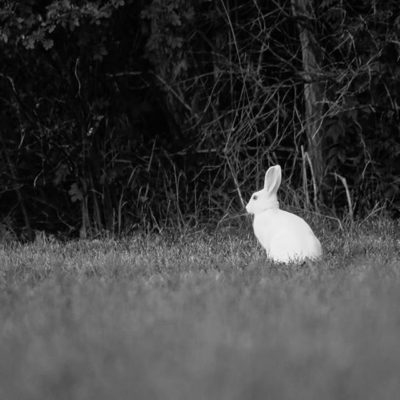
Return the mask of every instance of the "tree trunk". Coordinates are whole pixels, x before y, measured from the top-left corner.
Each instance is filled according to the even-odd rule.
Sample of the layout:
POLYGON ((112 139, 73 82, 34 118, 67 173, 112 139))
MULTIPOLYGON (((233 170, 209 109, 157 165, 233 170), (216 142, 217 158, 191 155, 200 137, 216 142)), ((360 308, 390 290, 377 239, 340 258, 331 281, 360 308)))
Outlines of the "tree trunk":
POLYGON ((323 111, 322 107, 323 93, 320 83, 317 78, 318 71, 320 70, 317 57, 318 51, 318 46, 312 31, 308 27, 308 23, 311 19, 313 10, 312 0, 292 0, 292 8, 294 16, 297 17, 302 55, 303 71, 303 78, 305 79, 304 90, 305 114, 305 127, 308 145, 307 151, 311 162, 312 174, 316 190, 315 197, 320 199, 320 189, 323 177, 324 167, 322 152, 322 129, 323 111))

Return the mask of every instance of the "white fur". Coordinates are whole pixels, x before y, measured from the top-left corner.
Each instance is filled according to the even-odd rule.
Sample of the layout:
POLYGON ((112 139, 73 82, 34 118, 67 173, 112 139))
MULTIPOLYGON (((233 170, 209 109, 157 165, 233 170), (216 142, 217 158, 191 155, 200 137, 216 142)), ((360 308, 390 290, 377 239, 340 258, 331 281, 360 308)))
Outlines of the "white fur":
POLYGON ((277 165, 268 169, 265 176, 264 189, 254 193, 246 207, 247 212, 254 215, 253 227, 255 235, 261 244, 265 249, 269 258, 276 262, 281 262, 285 263, 294 262, 301 262, 307 259, 318 259, 322 254, 322 250, 321 245, 310 227, 303 219, 296 215, 280 209, 277 194, 281 181, 281 167, 277 165))

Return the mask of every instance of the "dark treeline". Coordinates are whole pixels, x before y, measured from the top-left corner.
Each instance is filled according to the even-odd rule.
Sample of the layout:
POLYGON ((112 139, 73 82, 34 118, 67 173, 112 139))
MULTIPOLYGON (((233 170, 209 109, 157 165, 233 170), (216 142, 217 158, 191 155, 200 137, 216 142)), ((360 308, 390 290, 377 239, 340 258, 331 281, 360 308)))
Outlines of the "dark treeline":
POLYGON ((30 238, 36 229, 87 237, 105 231, 117 234, 134 229, 219 221, 241 212, 250 193, 261 183, 267 166, 278 162, 283 166, 285 178, 282 193, 284 203, 338 216, 363 216, 380 206, 396 217, 400 209, 400 148, 399 117, 400 73, 400 3, 396 0, 381 2, 368 1, 302 0, 281 1, 175 0, 39 0, 3 1, 0 7, 0 215, 3 227, 30 238))

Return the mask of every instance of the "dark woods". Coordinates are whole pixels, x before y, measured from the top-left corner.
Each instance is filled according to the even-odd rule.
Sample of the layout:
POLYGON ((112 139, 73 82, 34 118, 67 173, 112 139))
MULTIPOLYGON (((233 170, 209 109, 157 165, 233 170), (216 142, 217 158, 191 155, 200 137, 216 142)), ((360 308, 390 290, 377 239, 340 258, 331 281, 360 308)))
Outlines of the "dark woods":
POLYGON ((85 237, 107 231, 117 235, 132 230, 220 221, 242 213, 249 194, 261 183, 267 165, 280 162, 285 172, 282 196, 286 204, 337 216, 363 216, 380 206, 396 216, 400 209, 400 144, 399 121, 400 71, 400 5, 397 0, 383 2, 326 0, 256 1, 112 0, 92 1, 52 0, 3 1, 0 8, 0 214, 3 228, 30 238, 36 229, 85 237))

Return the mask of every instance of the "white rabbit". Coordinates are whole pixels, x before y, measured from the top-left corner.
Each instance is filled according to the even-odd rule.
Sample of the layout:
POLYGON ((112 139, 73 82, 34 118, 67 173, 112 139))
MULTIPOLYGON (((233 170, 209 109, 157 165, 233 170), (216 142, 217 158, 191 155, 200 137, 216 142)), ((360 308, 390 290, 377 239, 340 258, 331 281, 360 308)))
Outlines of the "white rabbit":
POLYGON ((322 254, 322 250, 321 245, 310 227, 303 219, 298 216, 280 209, 277 197, 277 192, 281 183, 281 168, 278 164, 269 168, 265 176, 265 181, 263 189, 253 194, 246 207, 247 212, 254 215, 253 227, 255 235, 260 243, 265 249, 269 258, 276 262, 281 262, 285 263, 294 262, 301 262, 307 259, 318 259, 322 254))

